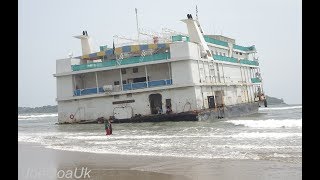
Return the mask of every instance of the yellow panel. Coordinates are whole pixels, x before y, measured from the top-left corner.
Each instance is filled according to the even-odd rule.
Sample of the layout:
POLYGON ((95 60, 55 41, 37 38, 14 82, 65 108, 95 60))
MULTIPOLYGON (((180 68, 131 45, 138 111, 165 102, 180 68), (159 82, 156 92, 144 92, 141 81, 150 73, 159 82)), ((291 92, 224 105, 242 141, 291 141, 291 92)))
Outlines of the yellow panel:
POLYGON ((156 49, 157 48, 157 44, 148 44, 148 48, 151 49, 156 49))
POLYGON ((89 55, 84 55, 83 54, 82 59, 88 59, 89 57, 89 55))
POLYGON ((99 52, 96 54, 99 56, 105 56, 105 52, 103 51, 99 52))
POLYGON ((131 52, 141 51, 140 50, 140 46, 138 45, 132 45, 131 48, 131 52))
POLYGON ((122 47, 117 47, 119 48, 115 48, 115 53, 118 54, 122 53, 122 47))

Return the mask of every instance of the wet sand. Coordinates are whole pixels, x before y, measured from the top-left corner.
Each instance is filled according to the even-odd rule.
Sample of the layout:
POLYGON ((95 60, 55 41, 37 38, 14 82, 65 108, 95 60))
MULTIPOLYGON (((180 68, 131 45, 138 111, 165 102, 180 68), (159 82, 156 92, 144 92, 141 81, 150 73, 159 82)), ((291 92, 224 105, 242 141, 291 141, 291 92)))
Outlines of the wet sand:
POLYGON ((170 157, 146 156, 118 155, 116 154, 101 154, 81 152, 64 151, 45 148, 36 144, 19 143, 18 146, 18 175, 20 180, 35 179, 71 179, 122 180, 126 179, 135 180, 158 180, 162 179, 175 180, 189 179, 202 180, 217 179, 221 180, 228 179, 246 180, 267 179, 288 179, 293 180, 298 179, 302 179, 302 169, 301 164, 285 163, 273 161, 255 160, 202 159, 170 157))

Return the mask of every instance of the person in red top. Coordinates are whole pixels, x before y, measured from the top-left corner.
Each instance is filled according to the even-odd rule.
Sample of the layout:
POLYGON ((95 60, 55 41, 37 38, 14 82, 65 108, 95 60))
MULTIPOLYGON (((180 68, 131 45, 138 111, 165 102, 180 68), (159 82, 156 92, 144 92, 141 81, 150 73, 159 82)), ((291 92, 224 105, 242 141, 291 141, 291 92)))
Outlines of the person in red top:
POLYGON ((106 121, 105 120, 105 125, 106 135, 111 135, 112 133, 112 127, 110 119, 106 121))

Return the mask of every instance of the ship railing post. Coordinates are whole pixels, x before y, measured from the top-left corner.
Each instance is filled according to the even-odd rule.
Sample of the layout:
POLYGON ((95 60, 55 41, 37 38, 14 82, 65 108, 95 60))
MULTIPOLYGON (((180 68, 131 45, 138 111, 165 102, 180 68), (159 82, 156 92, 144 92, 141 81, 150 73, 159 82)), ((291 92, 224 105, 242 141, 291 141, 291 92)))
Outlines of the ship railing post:
POLYGON ((122 68, 118 69, 120 70, 120 91, 123 91, 123 85, 122 72, 122 68))
POLYGON ((145 71, 146 77, 146 81, 147 89, 149 87, 148 80, 148 76, 147 65, 145 65, 145 71))
POLYGON ((97 72, 95 72, 96 84, 97 89, 96 87, 97 90, 97 95, 99 92, 98 79, 97 72))

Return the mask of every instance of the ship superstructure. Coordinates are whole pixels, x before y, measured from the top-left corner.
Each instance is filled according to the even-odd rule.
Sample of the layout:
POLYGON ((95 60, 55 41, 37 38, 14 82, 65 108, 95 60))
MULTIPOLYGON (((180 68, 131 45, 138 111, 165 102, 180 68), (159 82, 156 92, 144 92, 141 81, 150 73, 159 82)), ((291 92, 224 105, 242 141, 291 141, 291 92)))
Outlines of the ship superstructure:
POLYGON ((151 121, 155 119, 170 120, 174 119, 189 120, 198 120, 205 116, 210 117, 238 116, 257 112, 259 100, 263 100, 263 90, 261 74, 255 46, 246 47, 236 44, 236 40, 220 35, 214 35, 204 34, 199 22, 188 15, 187 19, 181 20, 187 25, 188 34, 174 34, 164 41, 159 41, 158 37, 154 37, 152 43, 145 44, 141 43, 109 48, 101 46, 99 52, 92 52, 90 37, 86 31, 75 37, 81 40, 82 50, 82 56, 56 60, 57 93, 58 111, 58 123, 67 123, 87 121, 93 121, 101 117, 112 118, 116 121, 131 122, 144 120, 151 121))

